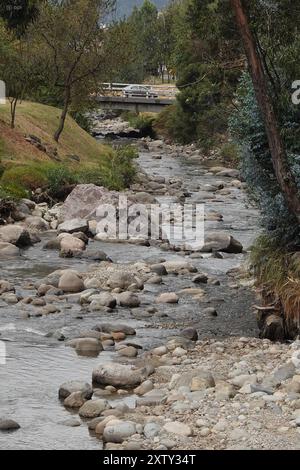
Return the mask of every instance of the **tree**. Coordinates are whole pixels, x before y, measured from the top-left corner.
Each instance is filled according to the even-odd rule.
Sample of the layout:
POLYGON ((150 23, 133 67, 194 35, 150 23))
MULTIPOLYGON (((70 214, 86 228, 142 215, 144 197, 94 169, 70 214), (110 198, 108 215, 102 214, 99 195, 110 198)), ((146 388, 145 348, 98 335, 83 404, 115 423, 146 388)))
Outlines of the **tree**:
POLYGON ((64 127, 66 117, 71 103, 82 95, 85 100, 95 87, 95 81, 99 76, 105 61, 103 44, 106 33, 106 27, 101 23, 114 4, 114 0, 54 0, 51 2, 42 4, 38 22, 34 23, 30 31, 33 41, 37 41, 49 67, 49 72, 53 78, 54 85, 60 89, 62 93, 63 107, 58 127, 53 138, 58 142, 64 127))
POLYGON ((15 128, 16 109, 19 102, 33 89, 38 86, 41 66, 37 52, 32 45, 26 41, 25 37, 18 39, 10 32, 3 27, 0 33, 2 41, 0 67, 0 77, 5 82, 7 98, 10 103, 11 119, 11 128, 15 128))
POLYGON ((258 45, 250 28, 248 16, 241 0, 231 0, 231 4, 236 16, 236 20, 245 50, 256 96, 264 121, 274 169, 277 180, 281 190, 286 200, 287 205, 298 221, 300 223, 300 202, 299 193, 295 179, 290 169, 287 156, 281 136, 277 118, 272 101, 269 95, 268 85, 261 57, 258 52, 258 45))
POLYGON ((9 29, 14 30, 19 37, 23 35, 28 25, 38 17, 40 3, 44 0, 14 0, 8 1, 4 0, 0 0, 0 17, 4 19, 9 29))

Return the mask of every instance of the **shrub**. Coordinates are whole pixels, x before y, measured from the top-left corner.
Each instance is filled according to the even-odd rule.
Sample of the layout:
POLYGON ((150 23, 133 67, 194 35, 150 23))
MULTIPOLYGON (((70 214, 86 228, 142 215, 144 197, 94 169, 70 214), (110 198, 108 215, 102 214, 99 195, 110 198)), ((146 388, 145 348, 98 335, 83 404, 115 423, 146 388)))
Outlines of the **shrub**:
POLYGON ((57 192, 65 186, 77 183, 78 179, 76 174, 74 172, 64 165, 47 164, 42 167, 41 171, 42 171, 47 180, 47 187, 50 195, 55 197, 55 193, 57 192))
POLYGON ((138 156, 137 150, 131 146, 125 146, 115 150, 111 156, 106 156, 104 162, 100 165, 100 169, 102 177, 103 185, 109 188, 109 189, 120 190, 127 188, 134 180, 136 173, 136 168, 134 161, 138 156))
POLYGON ((131 126, 139 130, 142 136, 149 136, 153 138, 155 137, 155 127, 156 117, 150 114, 143 114, 145 113, 138 114, 131 112, 125 112, 121 114, 122 118, 122 119, 130 123, 131 126))
POLYGON ((13 184, 19 187, 22 187, 27 190, 34 190, 38 188, 43 188, 47 186, 47 179, 42 170, 40 166, 33 164, 30 165, 13 167, 5 170, 2 176, 1 180, 1 184, 5 186, 13 184))
POLYGON ((223 145, 220 150, 220 156, 224 163, 225 164, 230 164, 236 166, 237 166, 239 162, 239 150, 238 145, 232 142, 228 142, 223 145))

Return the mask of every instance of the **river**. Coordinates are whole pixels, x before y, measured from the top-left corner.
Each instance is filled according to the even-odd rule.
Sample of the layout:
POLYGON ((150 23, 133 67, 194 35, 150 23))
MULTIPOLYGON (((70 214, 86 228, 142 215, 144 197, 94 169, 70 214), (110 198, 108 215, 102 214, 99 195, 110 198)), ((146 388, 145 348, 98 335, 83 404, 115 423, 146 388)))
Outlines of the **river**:
MULTIPOLYGON (((77 427, 66 426, 65 421, 73 415, 58 401, 58 389, 61 383, 75 379, 91 382, 92 368, 102 362, 114 360, 116 354, 112 351, 105 351, 97 358, 79 357, 72 348, 66 348, 64 342, 56 339, 55 332, 60 331, 68 338, 73 337, 81 328, 88 329, 104 317, 106 322, 119 320, 136 328, 136 342, 143 345, 144 351, 159 345, 167 338, 185 326, 196 326, 200 337, 257 336, 256 323, 250 307, 254 302, 254 294, 250 288, 241 286, 234 289, 231 285, 234 281, 225 274, 246 261, 247 254, 229 254, 221 258, 208 257, 190 259, 197 268, 217 278, 221 285, 207 285, 205 289, 210 300, 206 306, 214 306, 220 315, 212 319, 201 315, 198 301, 185 297, 176 308, 169 304, 164 305, 164 315, 151 316, 141 307, 133 316, 129 309, 122 309, 117 319, 115 314, 83 313, 79 304, 60 303, 62 313, 38 318, 29 318, 19 309, 0 300, 0 339, 4 340, 7 348, 7 364, 0 366, 0 415, 16 419, 22 426, 18 432, 0 435, 0 449, 102 449, 102 442, 88 432, 87 427, 83 424, 77 427)), ((32 283, 57 269, 74 268, 80 271, 87 271, 91 265, 88 261, 60 258, 57 251, 46 251, 42 248, 46 240, 51 238, 50 234, 44 233, 41 242, 24 252, 21 258, 8 262, 1 262, 1 278, 13 282, 18 293, 29 296, 32 291, 32 283)), ((246 193, 236 187, 230 197, 220 196, 207 203, 208 210, 223 213, 223 222, 207 222, 205 230, 224 230, 229 232, 247 249, 258 233, 257 211, 247 205, 246 193)), ((161 160, 153 159, 154 151, 140 150, 139 164, 148 174, 181 178, 186 189, 199 185, 203 186, 215 183, 216 177, 206 171, 207 167, 182 156, 176 158, 166 153, 161 160)), ((94 247, 104 250, 114 262, 131 263, 151 257, 182 260, 182 254, 165 251, 153 246, 148 248, 125 243, 117 244, 92 241, 94 247)), ((147 285, 144 292, 142 306, 151 305, 159 291, 176 291, 191 286, 191 276, 165 276, 164 285, 147 285)), ((192 191, 188 202, 197 201, 198 191, 192 191)), ((135 401, 126 396, 127 401, 132 407, 135 401)))

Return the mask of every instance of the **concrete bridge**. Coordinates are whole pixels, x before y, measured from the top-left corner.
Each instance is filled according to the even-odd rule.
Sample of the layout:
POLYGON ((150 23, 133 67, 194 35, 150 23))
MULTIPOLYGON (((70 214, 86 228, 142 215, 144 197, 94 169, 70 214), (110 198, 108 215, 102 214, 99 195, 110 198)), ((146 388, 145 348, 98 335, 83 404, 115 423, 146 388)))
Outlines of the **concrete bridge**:
POLYGON ((158 113, 162 111, 165 107, 171 105, 176 101, 173 99, 156 98, 138 97, 134 97, 128 98, 121 96, 98 96, 96 97, 96 101, 99 102, 101 108, 106 109, 114 109, 129 110, 133 111, 137 113, 143 112, 158 113))

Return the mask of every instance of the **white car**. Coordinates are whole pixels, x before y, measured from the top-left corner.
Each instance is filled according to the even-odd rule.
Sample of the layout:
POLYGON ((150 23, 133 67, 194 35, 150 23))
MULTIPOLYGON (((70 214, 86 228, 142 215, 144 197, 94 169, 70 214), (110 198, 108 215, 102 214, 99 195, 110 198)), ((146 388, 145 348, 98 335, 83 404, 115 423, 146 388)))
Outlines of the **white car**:
POLYGON ((154 98, 158 98, 158 94, 155 91, 148 87, 140 85, 130 85, 126 87, 125 87, 123 91, 124 97, 128 98, 133 97, 139 97, 154 98))

